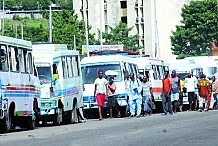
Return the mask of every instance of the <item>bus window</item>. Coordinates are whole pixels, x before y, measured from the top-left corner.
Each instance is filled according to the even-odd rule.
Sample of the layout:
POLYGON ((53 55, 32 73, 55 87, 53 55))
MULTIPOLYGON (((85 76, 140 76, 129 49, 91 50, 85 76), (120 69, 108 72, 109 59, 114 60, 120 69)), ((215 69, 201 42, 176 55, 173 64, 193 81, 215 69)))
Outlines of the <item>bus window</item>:
POLYGON ((130 73, 134 73, 133 67, 130 65, 132 64, 128 64, 129 72, 130 73))
POLYGON ((33 72, 33 68, 32 64, 33 64, 32 58, 32 54, 30 52, 25 54, 27 54, 26 57, 27 55, 26 64, 26 72, 30 73, 31 75, 33 72))
POLYGON ((18 49, 14 47, 10 46, 9 47, 9 51, 10 65, 10 70, 13 71, 19 71, 19 62, 18 59, 19 61, 18 56, 18 49))
POLYGON ((157 73, 156 66, 154 65, 152 65, 153 74, 154 78, 154 80, 155 80, 159 79, 157 77, 157 73))
POLYGON ((135 74, 138 74, 138 70, 137 72, 138 69, 136 65, 134 64, 132 64, 135 74))
POLYGON ((78 65, 76 61, 76 57, 73 57, 72 60, 73 60, 73 64, 74 68, 73 67, 74 73, 75 78, 76 77, 80 75, 77 73, 79 73, 78 69, 78 65))
POLYGON ((72 78, 73 76, 73 72, 72 69, 73 71, 72 64, 72 57, 67 57, 67 65, 69 78, 72 78))
POLYGON ((1 45, 0 52, 0 71, 8 71, 8 63, 7 54, 7 50, 5 45, 1 45))
POLYGON ((62 62, 62 66, 63 74, 63 78, 67 78, 68 77, 68 73, 67 68, 66 61, 65 57, 63 57, 61 58, 62 62))
POLYGON ((19 62, 20 70, 22 73, 25 73, 25 64, 24 66, 25 62, 24 64, 24 58, 23 49, 19 48, 18 49, 18 56, 17 54, 19 62))
POLYGON ((80 76, 80 68, 79 61, 79 57, 77 55, 76 60, 77 68, 78 76, 80 76))
POLYGON ((163 73, 162 66, 157 66, 158 76, 160 80, 163 79, 163 73))

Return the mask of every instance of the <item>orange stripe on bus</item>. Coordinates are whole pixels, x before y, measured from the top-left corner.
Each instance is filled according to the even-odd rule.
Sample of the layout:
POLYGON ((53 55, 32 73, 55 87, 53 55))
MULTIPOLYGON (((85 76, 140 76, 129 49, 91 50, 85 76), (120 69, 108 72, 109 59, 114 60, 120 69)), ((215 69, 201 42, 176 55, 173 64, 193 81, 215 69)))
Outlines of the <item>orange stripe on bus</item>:
POLYGON ((155 92, 162 92, 162 88, 152 88, 152 92, 154 93, 155 92))

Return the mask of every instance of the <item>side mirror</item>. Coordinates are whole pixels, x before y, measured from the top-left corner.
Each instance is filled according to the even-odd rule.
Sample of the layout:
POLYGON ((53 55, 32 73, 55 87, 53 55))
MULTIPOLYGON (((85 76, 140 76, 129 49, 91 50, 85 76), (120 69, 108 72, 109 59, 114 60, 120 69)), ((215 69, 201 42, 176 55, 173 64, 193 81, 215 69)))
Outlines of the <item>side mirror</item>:
POLYGON ((55 74, 53 75, 56 81, 60 78, 59 77, 58 74, 55 74))

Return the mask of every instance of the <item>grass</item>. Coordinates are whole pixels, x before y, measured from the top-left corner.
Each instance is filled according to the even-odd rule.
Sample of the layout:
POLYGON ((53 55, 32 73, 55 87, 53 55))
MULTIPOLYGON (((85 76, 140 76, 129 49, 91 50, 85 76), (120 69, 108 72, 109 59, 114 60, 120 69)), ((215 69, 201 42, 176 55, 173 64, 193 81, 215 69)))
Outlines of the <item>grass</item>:
MULTIPOLYGON (((43 27, 44 28, 49 29, 49 24, 48 20, 44 19, 28 19, 30 20, 26 20, 26 24, 25 25, 33 27, 39 27, 41 23, 43 27)), ((17 23, 17 25, 22 24, 22 21, 17 21, 13 20, 9 19, 11 20, 7 19, 9 20, 5 20, 5 24, 13 25, 17 23)))

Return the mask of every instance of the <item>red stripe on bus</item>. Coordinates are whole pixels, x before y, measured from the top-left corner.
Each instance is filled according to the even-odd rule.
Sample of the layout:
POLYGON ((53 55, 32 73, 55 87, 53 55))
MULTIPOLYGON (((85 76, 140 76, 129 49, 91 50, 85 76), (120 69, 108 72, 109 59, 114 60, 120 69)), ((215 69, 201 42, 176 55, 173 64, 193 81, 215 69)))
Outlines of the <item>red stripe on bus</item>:
POLYGON ((157 88, 159 87, 153 88, 152 86, 152 90, 153 94, 155 92, 160 92, 161 93, 162 92, 162 88, 157 88))

